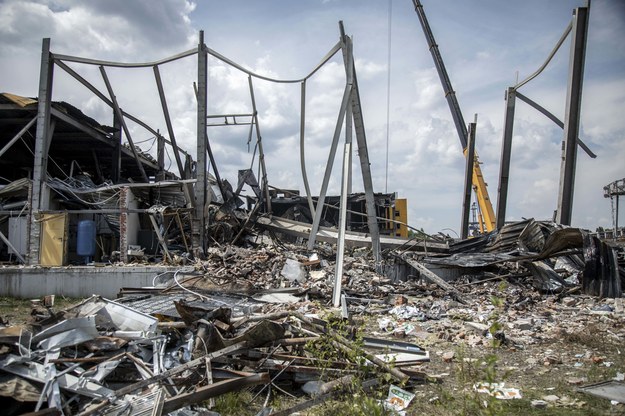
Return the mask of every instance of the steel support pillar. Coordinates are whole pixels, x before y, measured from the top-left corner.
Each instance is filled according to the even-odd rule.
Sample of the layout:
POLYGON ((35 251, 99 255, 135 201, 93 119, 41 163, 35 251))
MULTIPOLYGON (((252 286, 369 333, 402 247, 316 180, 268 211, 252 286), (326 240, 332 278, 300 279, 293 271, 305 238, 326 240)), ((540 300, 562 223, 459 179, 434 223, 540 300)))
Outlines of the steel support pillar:
POLYGON ((50 50, 50 38, 43 38, 42 49, 38 101, 37 126, 36 135, 31 196, 30 221, 32 225, 30 229, 28 255, 28 264, 34 265, 39 263, 40 239, 41 227, 36 221, 40 211, 48 210, 49 204, 49 193, 46 182, 47 178, 47 153, 49 136, 51 99, 54 62, 50 50))
POLYGON ((119 206, 120 212, 119 223, 119 242, 120 258, 121 262, 126 263, 128 262, 128 197, 128 193, 130 192, 128 187, 121 187, 119 195, 119 206))
POLYGON ((571 225, 573 199, 574 193, 575 173, 577 153, 577 139, 579 132, 584 65, 588 26, 588 7, 577 7, 574 12, 569 70, 569 75, 564 125, 563 157, 561 167, 556 222, 565 225, 571 225))
POLYGON ((261 172, 261 187, 265 200, 265 212, 270 213, 272 212, 271 201, 271 197, 269 193, 268 177, 265 162, 265 157, 262 142, 262 136, 259 128, 258 117, 258 113, 257 111, 255 97, 251 75, 247 77, 250 91, 251 102, 253 110, 254 128, 255 126, 257 137, 257 142, 259 154, 259 164, 261 172))
POLYGON ((168 133, 172 146, 172 151, 174 155, 181 179, 187 179, 184 175, 184 169, 177 144, 169 112, 162 82, 160 74, 159 68, 156 64, 153 68, 159 96, 168 133))
POLYGON ((516 96, 516 92, 513 87, 509 87, 506 92, 506 111, 504 117, 504 124, 502 144, 502 150, 500 164, 500 169, 497 206, 496 223, 496 228, 499 229, 505 224, 505 220, 509 178, 509 176, 514 119, 516 96))
MULTIPOLYGON (((350 53, 349 59, 343 59, 349 65, 353 84, 351 98, 351 109, 353 114, 354 128, 356 135, 360 164, 364 187, 368 228, 371 236, 372 246, 372 250, 375 262, 376 271, 381 273, 381 259, 380 236, 375 205, 375 200, 371 173, 370 160, 368 156, 368 150, 365 129, 356 71, 353 57, 351 54, 352 49, 351 44, 352 40, 346 36, 342 21, 339 24, 342 38, 351 45, 349 49, 350 53)), ((345 55, 345 48, 343 51, 345 55)))
POLYGON ((113 122, 114 130, 113 137, 114 147, 112 153, 111 179, 115 185, 120 182, 121 174, 121 165, 122 143, 122 130, 121 124, 119 118, 115 112, 114 114, 113 122))
MULTIPOLYGON (((165 168, 164 164, 165 148, 165 141, 164 137, 160 135, 156 137, 157 143, 157 159, 158 171, 156 175, 156 181, 163 181, 165 178, 165 168)), ((180 176, 184 178, 183 171, 180 176)))
MULTIPOLYGON (((342 170, 342 181, 339 211, 339 218, 337 242, 337 248, 335 268, 335 283, 333 291, 333 306, 338 308, 341 304, 341 292, 343 272, 343 267, 345 244, 345 235, 347 227, 347 210, 351 173, 352 151, 352 108, 348 104, 345 114, 345 140, 342 170)), ((348 69, 347 76, 347 81, 348 85, 352 85, 353 81, 353 71, 348 69)), ((347 46, 348 56, 352 55, 351 42, 348 41, 347 46)))
POLYGON ((198 49, 198 69, 197 112, 197 166, 196 171, 197 177, 197 181, 195 185, 195 208, 193 220, 193 246, 195 257, 201 257, 204 255, 206 247, 205 236, 206 219, 205 216, 207 188, 207 149, 206 145, 207 101, 207 49, 204 43, 204 32, 200 30, 198 49))
POLYGON ((308 203, 311 216, 315 217, 315 210, 310 189, 306 168, 305 161, 305 120, 306 86, 306 81, 304 80, 301 84, 301 92, 300 99, 301 103, 300 116, 300 164, 304 186, 308 203))
POLYGON ((472 182, 475 159, 475 137, 476 123, 469 123, 468 136, 466 159, 465 179, 464 194, 461 227, 461 238, 466 239, 468 238, 471 203, 471 198, 473 186, 472 182))
POLYGON ((315 209, 315 213, 307 245, 307 250, 313 250, 316 239, 316 235, 318 231, 323 214, 326 195, 329 182, 336 153, 346 111, 351 102, 352 86, 351 84, 346 84, 339 113, 327 162, 321 189, 315 209))

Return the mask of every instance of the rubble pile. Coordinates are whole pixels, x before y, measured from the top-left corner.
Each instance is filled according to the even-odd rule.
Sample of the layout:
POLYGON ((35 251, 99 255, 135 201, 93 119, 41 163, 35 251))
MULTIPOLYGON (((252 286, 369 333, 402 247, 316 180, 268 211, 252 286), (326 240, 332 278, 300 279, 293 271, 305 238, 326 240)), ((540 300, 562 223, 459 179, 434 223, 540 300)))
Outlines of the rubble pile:
MULTIPOLYGON (((306 409, 350 391, 356 384, 361 391, 389 389, 389 403, 402 403, 400 413, 421 394, 418 387, 425 383, 448 382, 448 366, 461 359, 453 346, 482 350, 502 348, 519 359, 514 368, 530 373, 539 368, 568 367, 576 387, 589 381, 577 371, 585 366, 613 364, 598 348, 565 349, 545 348, 536 354, 534 349, 585 336, 592 331, 608 335, 610 343, 625 340, 625 315, 620 294, 622 268, 618 263, 623 254, 579 230, 529 220, 504 227, 500 233, 452 243, 445 252, 386 250, 384 267, 378 268, 367 248, 352 249, 344 259, 341 309, 330 309, 335 269, 331 246, 321 244, 313 254, 294 244, 251 245, 249 240, 242 240, 243 246, 221 245, 209 249, 206 258, 154 277, 152 288, 122 288, 116 301, 94 296, 62 312, 39 307, 32 324, 0 328, 0 395, 13 399, 11 414, 51 409, 63 415, 131 415, 149 411, 153 414, 212 414, 213 398, 239 390, 250 391, 254 398, 248 405, 263 414, 285 415, 306 409), (290 406, 272 410, 271 396, 290 396, 290 406), (619 294, 610 298, 586 293, 588 288, 603 294, 619 294), (375 272, 379 268, 394 278, 375 272)), ((487 379, 477 381, 469 390, 498 399, 524 398, 522 386, 487 379)), ((581 404, 560 399, 540 400, 543 406, 581 404)))

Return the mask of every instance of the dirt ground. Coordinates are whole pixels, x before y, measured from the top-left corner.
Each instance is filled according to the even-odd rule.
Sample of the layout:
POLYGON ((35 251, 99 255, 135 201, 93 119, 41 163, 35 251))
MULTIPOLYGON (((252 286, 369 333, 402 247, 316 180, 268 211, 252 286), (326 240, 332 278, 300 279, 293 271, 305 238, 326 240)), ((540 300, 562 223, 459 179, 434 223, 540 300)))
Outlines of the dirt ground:
POLYGON ((452 415, 457 414, 523 414, 528 413, 560 415, 576 414, 585 415, 625 414, 625 406, 579 391, 580 387, 615 379, 622 380, 625 372, 625 317, 621 299, 600 299, 578 295, 565 296, 537 294, 526 288, 512 287, 499 288, 485 284, 469 296, 471 304, 469 308, 449 308, 446 317, 436 321, 425 321, 419 326, 426 333, 419 333, 410 340, 430 351, 431 361, 421 368, 430 375, 440 375, 441 383, 417 386, 412 390, 416 395, 408 414, 452 415), (518 389, 522 398, 507 400, 494 399, 487 394, 474 392, 474 384, 484 382, 505 382, 505 387, 518 389), (480 321, 492 331, 477 330, 473 324, 480 321), (524 298, 530 300, 519 307, 524 298))
MULTIPOLYGON (((507 415, 534 414, 557 415, 625 415, 625 405, 593 396, 579 390, 583 386, 615 379, 622 380, 625 372, 625 316, 622 299, 600 299, 573 293, 565 295, 539 293, 529 286, 494 282, 486 282, 460 288, 466 305, 432 292, 410 296, 395 294, 395 303, 399 310, 412 311, 413 316, 401 317, 391 312, 393 305, 379 305, 365 308, 351 315, 353 323, 369 336, 399 340, 416 344, 429 352, 431 360, 417 367, 438 382, 405 386, 415 396, 407 411, 407 415, 469 415, 486 414, 507 415), (505 388, 518 389, 520 399, 502 400, 474 390, 478 382, 505 383, 505 388)), ((304 415, 339 414, 386 414, 362 409, 363 399, 385 398, 387 391, 385 387, 367 394, 356 392, 300 413, 304 415)), ((31 301, 0 297, 0 317, 11 325, 30 321, 33 305, 31 301)), ((229 395, 217 401, 220 414, 256 414, 262 405, 262 397, 243 407, 232 404, 246 402, 240 395, 229 395)), ((275 409, 289 407, 297 401, 277 395, 272 402, 275 409)), ((58 311, 80 300, 56 297, 53 309, 58 311)), ((34 309, 42 311, 41 304, 34 309)))

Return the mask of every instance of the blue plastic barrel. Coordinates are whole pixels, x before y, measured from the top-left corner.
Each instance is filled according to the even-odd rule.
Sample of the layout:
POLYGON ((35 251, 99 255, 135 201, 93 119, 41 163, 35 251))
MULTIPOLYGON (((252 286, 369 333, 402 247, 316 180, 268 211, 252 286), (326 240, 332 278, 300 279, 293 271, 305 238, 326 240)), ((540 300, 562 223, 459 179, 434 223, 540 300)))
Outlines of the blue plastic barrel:
POLYGON ((77 238, 77 255, 82 256, 91 257, 95 255, 96 249, 96 226, 95 221, 91 220, 83 220, 78 223, 77 238))

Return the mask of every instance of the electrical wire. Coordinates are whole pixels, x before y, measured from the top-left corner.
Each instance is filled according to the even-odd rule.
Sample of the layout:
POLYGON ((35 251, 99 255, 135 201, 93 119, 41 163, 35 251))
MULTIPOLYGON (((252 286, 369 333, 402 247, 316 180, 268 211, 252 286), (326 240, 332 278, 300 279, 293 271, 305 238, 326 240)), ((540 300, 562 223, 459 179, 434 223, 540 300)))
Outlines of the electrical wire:
POLYGON ((392 0, 389 0, 388 7, 388 31, 387 42, 388 40, 387 49, 388 53, 387 58, 387 86, 386 119, 386 150, 385 173, 385 193, 388 193, 388 177, 389 155, 390 127, 390 98, 391 76, 391 51, 392 17, 392 0))

